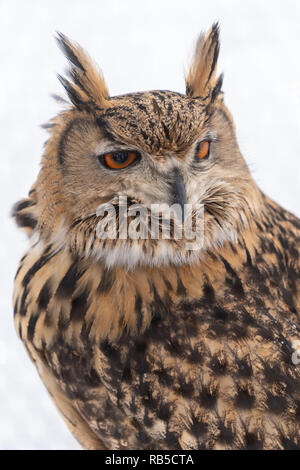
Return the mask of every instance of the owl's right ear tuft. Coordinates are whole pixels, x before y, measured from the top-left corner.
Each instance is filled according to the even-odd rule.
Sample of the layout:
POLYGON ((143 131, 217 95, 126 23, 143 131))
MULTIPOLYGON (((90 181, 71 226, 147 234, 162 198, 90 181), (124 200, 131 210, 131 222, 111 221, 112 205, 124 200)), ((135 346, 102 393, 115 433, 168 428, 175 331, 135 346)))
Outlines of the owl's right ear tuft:
POLYGON ((206 34, 200 34, 197 43, 192 64, 186 78, 186 95, 196 98, 199 97, 207 99, 209 97, 211 101, 216 99, 221 90, 222 76, 216 79, 216 70, 220 47, 219 36, 219 27, 218 23, 214 23, 210 29, 206 34))
POLYGON ((63 34, 58 32, 56 39, 58 44, 70 63, 71 67, 68 73, 72 82, 63 77, 58 75, 59 80, 65 89, 71 101, 78 109, 83 110, 91 111, 96 108, 104 109, 110 107, 109 98, 109 94, 101 71, 97 68, 88 55, 80 46, 69 39, 63 34))

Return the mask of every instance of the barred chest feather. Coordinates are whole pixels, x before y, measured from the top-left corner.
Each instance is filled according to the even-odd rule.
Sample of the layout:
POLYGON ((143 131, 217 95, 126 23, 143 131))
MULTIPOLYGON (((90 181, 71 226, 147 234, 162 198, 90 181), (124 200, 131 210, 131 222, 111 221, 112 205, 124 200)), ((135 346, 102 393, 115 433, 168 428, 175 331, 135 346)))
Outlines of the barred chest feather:
POLYGON ((199 262, 188 266, 137 269, 127 272, 122 268, 105 269, 98 263, 72 256, 69 250, 38 243, 22 258, 16 277, 14 302, 16 328, 39 370, 41 376, 72 431, 85 448, 134 449, 255 449, 300 448, 300 414, 299 367, 292 362, 293 344, 300 336, 299 313, 299 245, 300 223, 296 218, 269 201, 264 216, 240 236, 237 244, 227 243, 219 252, 207 252, 199 262))

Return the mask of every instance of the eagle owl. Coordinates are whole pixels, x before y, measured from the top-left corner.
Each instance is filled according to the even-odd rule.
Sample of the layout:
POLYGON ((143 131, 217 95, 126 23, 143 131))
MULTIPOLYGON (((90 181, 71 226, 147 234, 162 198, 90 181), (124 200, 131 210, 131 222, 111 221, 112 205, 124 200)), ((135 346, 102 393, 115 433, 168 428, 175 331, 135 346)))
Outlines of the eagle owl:
MULTIPOLYGON (((200 35, 186 82, 186 94, 163 90, 109 96, 103 76, 80 46, 59 33, 57 39, 70 64, 68 79, 58 76, 70 100, 61 113, 46 125, 50 135, 45 147, 40 172, 28 196, 14 205, 13 214, 18 225, 26 230, 30 238, 30 247, 21 260, 15 279, 14 316, 16 329, 51 396, 77 440, 87 449, 300 449, 300 374, 297 347, 300 336, 299 309, 299 251, 300 221, 263 194, 255 183, 239 150, 232 118, 223 100, 222 77, 216 74, 219 45, 219 28, 215 23, 208 32, 200 35), (202 207, 202 243, 187 249, 187 236, 175 237, 175 230, 180 224, 176 214, 170 218, 170 238, 163 237, 164 219, 158 215, 158 237, 120 237, 122 200, 127 202, 126 210, 137 206, 146 210, 146 227, 150 220, 151 207, 156 204, 176 205, 181 208, 192 207, 186 214, 194 223, 202 207), (116 237, 101 237, 97 231, 105 216, 97 209, 110 206, 114 209, 116 237)), ((127 215, 127 225, 135 221, 134 217, 127 215)))

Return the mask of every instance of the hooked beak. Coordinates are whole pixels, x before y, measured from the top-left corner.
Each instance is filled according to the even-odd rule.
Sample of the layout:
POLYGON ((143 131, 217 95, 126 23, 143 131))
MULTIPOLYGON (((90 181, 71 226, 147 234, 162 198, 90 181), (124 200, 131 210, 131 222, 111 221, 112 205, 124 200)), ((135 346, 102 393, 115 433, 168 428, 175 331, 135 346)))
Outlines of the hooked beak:
POLYGON ((173 172, 173 177, 171 182, 172 188, 172 193, 173 197, 172 200, 173 204, 178 204, 180 207, 180 218, 183 224, 185 217, 185 204, 187 203, 187 199, 185 186, 180 171, 176 168, 173 172))

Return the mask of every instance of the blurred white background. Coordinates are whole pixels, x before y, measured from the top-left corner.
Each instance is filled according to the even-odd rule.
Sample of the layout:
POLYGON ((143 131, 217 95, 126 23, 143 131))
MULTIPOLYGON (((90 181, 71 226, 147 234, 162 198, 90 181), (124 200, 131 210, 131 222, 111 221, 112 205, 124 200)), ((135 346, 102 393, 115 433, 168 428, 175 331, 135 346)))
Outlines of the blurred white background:
POLYGON ((38 126, 58 112, 60 106, 51 99, 49 94, 62 92, 55 73, 64 73, 66 62, 52 37, 58 29, 80 43, 101 66, 112 95, 150 89, 168 89, 184 93, 184 72, 187 68, 198 33, 208 28, 215 20, 219 20, 221 28, 221 51, 218 71, 224 71, 224 85, 225 99, 235 119, 241 149, 258 183, 265 192, 283 206, 300 216, 300 26, 300 2, 296 0, 40 0, 0 0, 0 64, 1 70, 0 107, 1 157, 0 185, 1 195, 1 264, 0 381, 0 449, 79 449, 51 401, 14 331, 11 301, 13 278, 20 258, 27 245, 25 236, 15 227, 9 217, 10 208, 15 201, 26 195, 37 174, 46 133, 38 126))

